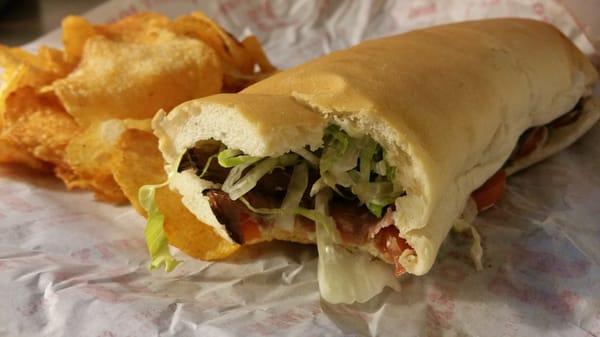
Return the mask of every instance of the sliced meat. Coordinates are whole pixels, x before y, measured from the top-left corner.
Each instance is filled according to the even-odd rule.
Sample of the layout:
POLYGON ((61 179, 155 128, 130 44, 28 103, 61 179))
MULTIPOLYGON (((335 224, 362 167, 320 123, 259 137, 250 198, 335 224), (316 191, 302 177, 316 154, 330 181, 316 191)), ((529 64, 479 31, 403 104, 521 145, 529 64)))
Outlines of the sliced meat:
MULTIPOLYGON (((396 276, 401 274, 405 271, 399 262, 399 257, 405 249, 412 249, 406 241, 400 237, 398 229, 393 224, 393 212, 389 208, 383 219, 376 218, 364 205, 360 206, 356 203, 339 198, 332 200, 330 207, 330 214, 334 220, 344 243, 354 245, 363 245, 369 240, 374 240, 375 245, 386 259, 394 262, 396 276)), ((262 230, 273 225, 273 218, 268 215, 254 213, 239 200, 235 201, 231 200, 226 192, 214 189, 205 192, 212 210, 220 223, 224 224, 232 239, 239 244, 251 243, 261 240, 262 230)), ((264 194, 253 191, 244 196, 255 208, 276 208, 281 202, 278 198, 266 196, 264 194)), ((315 232, 315 222, 301 216, 296 216, 295 221, 296 226, 302 226, 305 230, 315 232)))
MULTIPOLYGON (((209 199, 209 204, 218 221, 225 226, 231 238, 237 243, 242 244, 259 240, 261 237, 261 228, 272 225, 272 220, 270 216, 255 213, 250 210, 239 200, 234 201, 230 199, 228 194, 220 190, 213 189, 205 191, 205 196, 209 199)), ((250 192, 244 196, 252 206, 259 208, 273 208, 274 200, 258 193, 250 192)))
POLYGON ((350 201, 339 198, 335 198, 331 201, 330 208, 330 216, 334 219, 337 228, 340 233, 343 242, 358 245, 364 244, 367 241, 370 228, 375 226, 380 220, 375 216, 363 205, 358 205, 358 201, 350 201))
MULTIPOLYGON (((207 143, 209 144, 188 149, 182 158, 177 172, 181 172, 190 168, 194 168, 197 175, 201 174, 210 156, 211 156, 219 151, 219 143, 214 144, 212 143, 207 143)), ((217 160, 212 160, 210 165, 207 171, 202 178, 217 183, 223 183, 227 176, 230 170, 229 168, 225 168, 219 165, 217 160)))
POLYGON ((284 169, 275 169, 270 173, 262 177, 257 185, 256 184, 255 190, 264 194, 276 196, 280 197, 281 201, 285 195, 293 169, 292 167, 287 167, 284 169))

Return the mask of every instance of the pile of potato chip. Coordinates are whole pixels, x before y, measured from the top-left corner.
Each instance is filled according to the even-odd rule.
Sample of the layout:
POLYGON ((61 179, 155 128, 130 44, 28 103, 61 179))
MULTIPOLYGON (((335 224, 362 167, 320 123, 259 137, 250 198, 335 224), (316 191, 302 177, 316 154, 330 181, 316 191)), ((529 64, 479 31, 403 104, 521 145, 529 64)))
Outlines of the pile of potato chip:
MULTIPOLYGON (((222 92, 236 92, 274 72, 257 39, 251 36, 240 42, 202 13, 195 12, 173 20, 155 13, 135 14, 113 24, 93 25, 83 18, 74 16, 66 17, 62 22, 64 51, 42 46, 35 55, 20 49, 0 45, 0 63, 3 79, 0 89, 0 162, 22 165, 58 176, 69 189, 77 188, 92 189, 100 200, 118 203, 130 201, 139 212, 144 214, 137 201, 137 191, 141 185, 164 182, 163 161, 150 128, 150 120, 160 108, 168 111, 185 101, 222 92)), ((201 223, 181 205, 180 197, 164 188, 157 193, 157 204, 165 213, 165 230, 170 242, 192 256, 207 259, 223 257, 234 251, 237 247, 222 240, 207 226, 201 223)))

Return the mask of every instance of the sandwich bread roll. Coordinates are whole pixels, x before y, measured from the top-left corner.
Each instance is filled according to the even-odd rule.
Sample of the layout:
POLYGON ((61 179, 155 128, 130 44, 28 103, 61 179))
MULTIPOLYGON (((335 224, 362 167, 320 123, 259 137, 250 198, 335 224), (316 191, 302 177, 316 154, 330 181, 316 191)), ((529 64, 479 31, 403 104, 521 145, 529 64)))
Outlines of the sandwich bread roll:
MULTIPOLYGON (((218 143, 211 156, 224 149, 233 149, 244 158, 255 157, 263 161, 296 152, 309 162, 309 177, 324 178, 322 168, 327 142, 332 142, 341 134, 355 144, 375 142, 382 156, 382 165, 392 169, 394 174, 373 170, 362 176, 362 159, 355 159, 356 169, 346 171, 354 180, 348 183, 325 183, 330 190, 341 189, 342 196, 369 184, 393 187, 395 197, 381 208, 376 222, 369 220, 361 227, 360 219, 372 219, 357 211, 374 204, 360 196, 352 207, 335 192, 330 197, 328 216, 333 217, 335 243, 358 253, 370 254, 396 266, 396 273, 425 274, 431 269, 440 246, 450 230, 459 220, 473 193, 498 172, 513 173, 545 158, 574 142, 598 120, 600 113, 598 98, 592 96, 592 89, 598 78, 597 72, 584 55, 556 28, 546 23, 522 19, 497 19, 451 24, 409 32, 401 35, 364 42, 354 47, 333 53, 280 73, 253 85, 237 94, 222 94, 185 103, 168 113, 160 112, 152 122, 166 163, 166 171, 171 174, 170 187, 181 194, 183 203, 203 222, 213 227, 227 240, 245 243, 223 220, 218 205, 206 195, 208 190, 220 191, 226 183, 203 178, 195 169, 181 169, 182 158, 193 148, 201 148, 205 142, 218 143), (345 207, 359 223, 350 224, 364 236, 362 240, 351 240, 334 214, 345 207), (517 156, 531 130, 541 134, 532 150, 517 156), (381 246, 376 234, 386 228, 394 230, 397 237, 381 246), (390 243, 397 250, 390 254, 390 243)), ((259 226, 259 235, 246 243, 280 239, 303 242, 317 242, 319 230, 305 223, 321 221, 305 218, 291 226, 259 226)), ((366 300, 382 288, 377 284, 367 296, 328 294, 333 301, 349 302, 366 300)), ((317 208, 315 197, 306 190, 302 205, 317 208)), ((290 175, 291 170, 275 166, 290 175)), ((245 204, 249 213, 256 208, 245 204)), ((255 189, 259 189, 262 180, 257 180, 255 189)))

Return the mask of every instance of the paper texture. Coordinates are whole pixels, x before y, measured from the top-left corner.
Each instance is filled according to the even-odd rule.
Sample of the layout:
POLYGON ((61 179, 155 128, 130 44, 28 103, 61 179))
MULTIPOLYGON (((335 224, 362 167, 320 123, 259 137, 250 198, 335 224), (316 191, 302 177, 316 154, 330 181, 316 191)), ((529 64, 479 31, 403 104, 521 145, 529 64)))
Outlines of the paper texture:
MULTIPOLYGON (((404 277, 401 292, 387 291, 363 305, 331 305, 319 300, 316 272, 316 248, 282 243, 256 246, 227 261, 213 264, 190 259, 177 251, 176 256, 186 262, 169 274, 147 271, 148 257, 143 239, 144 220, 129 207, 115 207, 94 201, 90 192, 67 192, 59 181, 15 168, 0 168, 0 336, 22 336, 328 336, 600 336, 600 146, 600 124, 568 150, 509 179, 508 192, 499 206, 481 215, 475 222, 484 242, 484 271, 476 272, 469 257, 469 240, 455 233, 448 238, 432 271, 424 277, 404 277)), ((200 8, 239 37, 251 33, 258 36, 275 65, 284 68, 367 39, 439 23, 487 17, 510 16, 532 17, 553 22, 590 55, 600 39, 598 17, 600 2, 594 1, 473 0, 463 1, 252 1, 232 0, 206 1, 147 0, 141 1, 111 1, 85 15, 94 22, 110 21, 138 11, 153 10, 175 16, 200 8)), ((32 50, 41 43, 60 46, 60 32, 54 32, 27 46, 32 50)))

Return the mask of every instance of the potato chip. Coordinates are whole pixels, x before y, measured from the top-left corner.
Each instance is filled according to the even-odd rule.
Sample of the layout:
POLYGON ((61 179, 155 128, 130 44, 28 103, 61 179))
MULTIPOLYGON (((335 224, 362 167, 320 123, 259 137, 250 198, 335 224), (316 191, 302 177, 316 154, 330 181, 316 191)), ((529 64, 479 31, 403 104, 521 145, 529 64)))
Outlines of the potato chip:
POLYGON ((155 41, 157 33, 163 30, 168 30, 167 28, 171 20, 167 17, 158 13, 148 12, 143 12, 134 14, 114 23, 96 26, 96 31, 100 34, 114 41, 137 43, 150 43, 155 41))
POLYGON ((170 27, 173 32, 203 41, 215 50, 221 60, 225 63, 230 64, 239 71, 246 74, 254 72, 254 66, 255 62, 245 50, 243 45, 216 23, 201 12, 194 12, 178 18, 173 21, 170 27))
POLYGON ((134 44, 111 41, 102 37, 93 37, 86 42, 80 66, 65 78, 55 81, 51 87, 60 99, 69 113, 84 127, 90 126, 91 122, 115 118, 120 119, 128 118, 139 119, 150 118, 161 108, 168 110, 185 101, 219 92, 222 84, 222 73, 218 59, 213 50, 200 41, 184 38, 173 38, 167 42, 156 44, 134 44))
MULTIPOLYGON (((54 98, 39 98, 35 92, 36 88, 49 83, 55 79, 65 75, 71 68, 62 58, 62 53, 56 49, 41 47, 36 55, 17 48, 10 48, 0 45, 0 64, 3 68, 3 80, 0 89, 0 162, 22 164, 41 171, 51 171, 52 165, 43 161, 49 157, 56 162, 57 158, 54 154, 62 146, 58 135, 46 137, 47 133, 52 133, 51 129, 46 133, 37 133, 37 128, 41 128, 43 116, 50 115, 49 128, 58 127, 63 122, 69 125, 70 116, 66 115, 54 98), (46 147, 46 140, 55 142, 46 147), (45 101, 49 103, 48 108, 43 107, 45 101), (41 154, 44 158, 36 157, 36 153, 41 154)), ((64 132, 71 132, 71 128, 67 127, 64 132)))
POLYGON ((75 63, 79 61, 83 53, 85 43, 89 38, 98 34, 93 26, 84 18, 77 16, 68 16, 62 20, 62 39, 64 47, 65 58, 68 62, 75 63))
MULTIPOLYGON (((139 13, 110 24, 93 25, 82 17, 68 16, 62 22, 64 51, 42 46, 33 54, 18 48, 11 48, 0 45, 0 65, 3 79, 0 89, 0 163, 18 163, 43 171, 53 170, 68 188, 85 188, 95 190, 97 199, 121 203, 127 199, 114 177, 111 164, 115 155, 115 143, 122 132, 130 128, 148 130, 147 121, 134 121, 150 118, 160 109, 168 110, 188 100, 225 91, 236 92, 264 77, 274 70, 255 37, 248 37, 241 43, 203 13, 195 12, 172 21, 165 16, 154 13, 139 13)), ((187 230, 185 226, 180 228, 173 225, 176 233, 187 230)))
POLYGON ((111 162, 117 142, 123 132, 129 128, 133 128, 150 131, 150 120, 117 120, 113 119, 92 124, 70 142, 65 151, 64 161, 70 168, 70 172, 61 171, 61 177, 69 188, 87 188, 95 191, 97 199, 117 203, 125 203, 127 199, 113 178, 111 162))
POLYGON ((241 43, 247 52, 257 64, 260 67, 261 73, 271 73, 277 70, 272 64, 267 57, 258 39, 254 36, 250 36, 245 38, 241 43))
POLYGON ((23 87, 12 92, 6 99, 1 138, 6 139, 27 151, 40 160, 49 162, 55 165, 63 165, 63 157, 64 151, 70 140, 79 133, 79 128, 71 116, 65 112, 57 98, 50 94, 38 94, 32 87, 23 87))
POLYGON ((52 166, 48 163, 45 162, 38 159, 32 155, 27 151, 16 144, 6 139, 0 139, 0 163, 9 164, 18 164, 27 166, 36 170, 50 172, 52 171, 52 166))
POLYGON ((252 36, 246 38, 243 42, 239 42, 229 33, 201 12, 195 12, 178 18, 172 22, 169 28, 176 33, 204 41, 216 51, 223 65, 223 92, 237 92, 250 85, 270 75, 275 71, 275 67, 269 62, 256 37, 252 36), (258 65, 259 73, 255 69, 258 65))
POLYGON ((8 83, 3 85, 4 97, 13 90, 21 87, 28 86, 36 88, 50 83, 58 78, 64 77, 74 67, 63 60, 62 53, 58 50, 46 47, 41 47, 36 55, 18 48, 11 48, 0 45, 0 66, 4 68, 3 80, 8 83))
MULTIPOLYGON (((178 248, 190 256, 205 260, 213 260, 227 257, 239 248, 237 244, 232 244, 218 236, 211 227, 201 222, 182 204, 180 195, 172 191, 167 186, 156 190, 156 203, 165 216, 164 228, 170 244, 178 248)), ((158 184, 166 181, 166 175, 163 168, 164 162, 158 147, 158 142, 153 133, 131 129, 124 132, 118 143, 118 151, 113 162, 113 170, 115 178, 138 212, 145 214, 137 199, 138 190, 142 186, 148 184, 158 184)))

